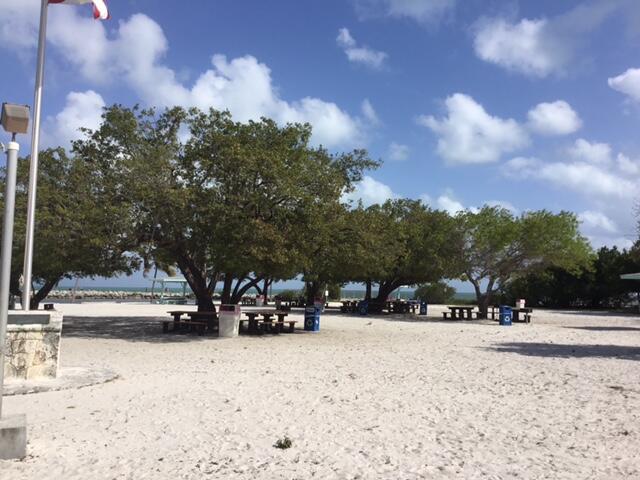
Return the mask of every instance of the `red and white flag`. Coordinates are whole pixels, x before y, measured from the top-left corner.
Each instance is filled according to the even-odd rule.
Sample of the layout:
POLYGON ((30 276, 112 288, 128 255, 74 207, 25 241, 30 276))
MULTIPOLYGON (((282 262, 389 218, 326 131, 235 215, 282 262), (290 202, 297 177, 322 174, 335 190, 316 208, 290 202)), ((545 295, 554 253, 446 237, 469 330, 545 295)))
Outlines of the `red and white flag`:
POLYGON ((110 17, 107 6, 105 0, 48 0, 48 4, 68 4, 79 5, 83 4, 92 3, 93 5, 94 18, 103 20, 111 18, 110 17))

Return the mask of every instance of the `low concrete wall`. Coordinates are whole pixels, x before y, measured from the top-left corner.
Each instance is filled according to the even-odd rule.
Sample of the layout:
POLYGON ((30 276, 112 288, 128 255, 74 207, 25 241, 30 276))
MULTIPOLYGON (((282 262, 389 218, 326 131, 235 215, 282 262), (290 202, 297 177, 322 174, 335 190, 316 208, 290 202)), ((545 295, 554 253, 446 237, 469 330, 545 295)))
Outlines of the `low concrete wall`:
POLYGON ((61 312, 51 311, 35 311, 31 312, 10 312, 5 348, 5 361, 4 372, 5 378, 29 379, 44 378, 55 378, 58 370, 59 350, 63 316, 61 312))

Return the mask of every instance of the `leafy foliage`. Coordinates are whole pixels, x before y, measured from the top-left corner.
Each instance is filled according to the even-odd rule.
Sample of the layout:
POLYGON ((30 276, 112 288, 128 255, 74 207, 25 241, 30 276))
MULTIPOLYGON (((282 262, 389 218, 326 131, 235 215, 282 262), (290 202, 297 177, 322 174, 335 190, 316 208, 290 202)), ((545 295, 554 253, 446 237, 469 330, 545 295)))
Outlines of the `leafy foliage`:
POLYGON ((457 215, 459 227, 464 239, 458 258, 463 267, 464 274, 462 278, 472 282, 480 308, 484 313, 500 288, 504 289, 516 279, 531 273, 553 267, 576 273, 585 269, 589 269, 592 261, 592 252, 586 239, 579 234, 578 222, 574 214, 565 211, 555 215, 545 210, 526 213, 516 218, 506 209, 488 206, 476 213, 468 211, 457 215), (486 286, 485 291, 480 288, 484 282, 486 286))
POLYGON ((456 292, 455 288, 451 287, 447 283, 440 281, 441 282, 436 282, 418 285, 418 287, 414 293, 414 298, 418 300, 425 301, 432 304, 443 304, 450 303, 453 299, 456 292))

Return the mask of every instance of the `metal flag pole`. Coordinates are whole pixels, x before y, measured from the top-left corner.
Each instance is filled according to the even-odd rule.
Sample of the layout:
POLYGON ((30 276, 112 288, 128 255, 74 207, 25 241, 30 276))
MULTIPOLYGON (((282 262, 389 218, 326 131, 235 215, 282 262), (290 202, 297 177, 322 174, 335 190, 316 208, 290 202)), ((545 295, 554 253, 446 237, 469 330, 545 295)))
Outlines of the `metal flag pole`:
POLYGON ((24 283, 22 294, 22 308, 26 311, 30 311, 30 304, 32 284, 32 267, 35 221, 36 196, 39 152, 42 95, 43 91, 46 37, 48 6, 48 0, 42 0, 40 18, 39 36, 33 114, 31 151, 28 193, 27 216, 25 246, 23 275, 24 283))

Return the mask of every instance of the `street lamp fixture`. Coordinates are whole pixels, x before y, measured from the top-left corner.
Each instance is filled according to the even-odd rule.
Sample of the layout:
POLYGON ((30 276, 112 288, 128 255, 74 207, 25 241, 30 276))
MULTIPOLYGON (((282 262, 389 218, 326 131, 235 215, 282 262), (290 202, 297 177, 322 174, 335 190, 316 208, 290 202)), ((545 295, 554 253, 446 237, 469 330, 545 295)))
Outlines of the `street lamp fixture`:
POLYGON ((20 105, 5 103, 2 104, 1 120, 1 124, 4 130, 12 135, 21 134, 26 134, 28 130, 30 109, 28 105, 20 105))

